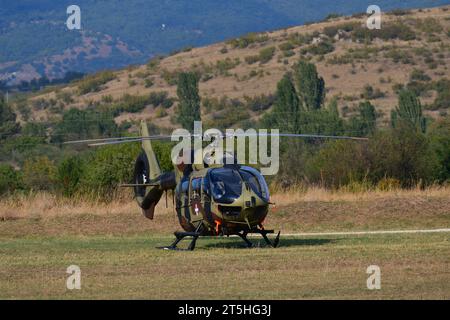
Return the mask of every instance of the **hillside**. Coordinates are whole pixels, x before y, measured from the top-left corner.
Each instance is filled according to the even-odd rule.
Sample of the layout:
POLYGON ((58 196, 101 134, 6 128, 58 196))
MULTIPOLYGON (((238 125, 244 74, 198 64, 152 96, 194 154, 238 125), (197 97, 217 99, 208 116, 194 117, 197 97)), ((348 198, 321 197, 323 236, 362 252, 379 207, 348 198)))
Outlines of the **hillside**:
MULTIPOLYGON (((66 8, 74 3, 67 0, 60 1, 42 0, 38 2, 30 0, 3 2, 0 8, 0 84, 18 85, 23 81, 27 81, 44 76, 50 79, 61 78, 68 72, 76 72, 90 73, 107 68, 117 69, 130 64, 141 63, 158 54, 166 54, 180 48, 191 46, 200 46, 220 41, 252 31, 258 32, 276 29, 322 19, 330 13, 349 14, 364 12, 371 3, 366 0, 313 1, 305 0, 248 0, 244 2, 233 0, 222 2, 204 0, 182 1, 130 0, 126 1, 112 0, 106 1, 80 0, 75 3, 81 8, 81 30, 69 31, 65 25, 67 17, 66 8)), ((384 10, 390 10, 396 8, 415 8, 437 6, 447 4, 447 0, 414 0, 406 2, 398 0, 381 0, 376 3, 384 10)))
POLYGON ((374 104, 383 124, 387 123, 391 109, 397 105, 397 90, 406 84, 419 93, 428 116, 436 117, 447 114, 448 102, 448 82, 442 79, 450 78, 449 64, 450 33, 450 10, 446 7, 407 12, 399 10, 384 16, 383 26, 379 33, 374 35, 364 28, 365 16, 358 16, 338 18, 329 21, 275 31, 269 33, 249 34, 240 38, 204 47, 194 48, 163 58, 155 58, 145 65, 129 67, 115 72, 103 72, 65 87, 51 88, 30 98, 31 118, 39 121, 59 118, 62 111, 72 108, 99 108, 110 107, 128 101, 132 108, 133 101, 153 93, 153 100, 167 101, 157 108, 145 101, 128 112, 122 108, 116 118, 116 122, 150 119, 161 128, 171 128, 177 125, 170 121, 176 106, 176 77, 178 72, 184 70, 194 70, 201 76, 200 91, 203 101, 204 119, 219 119, 226 102, 213 100, 222 98, 239 99, 247 108, 248 112, 242 115, 250 120, 258 119, 263 112, 271 107, 277 82, 301 58, 309 60, 316 64, 320 75, 324 78, 327 90, 327 101, 337 97, 339 107, 344 117, 350 115, 359 102, 368 99, 374 104), (260 54, 268 56, 261 62, 260 54))

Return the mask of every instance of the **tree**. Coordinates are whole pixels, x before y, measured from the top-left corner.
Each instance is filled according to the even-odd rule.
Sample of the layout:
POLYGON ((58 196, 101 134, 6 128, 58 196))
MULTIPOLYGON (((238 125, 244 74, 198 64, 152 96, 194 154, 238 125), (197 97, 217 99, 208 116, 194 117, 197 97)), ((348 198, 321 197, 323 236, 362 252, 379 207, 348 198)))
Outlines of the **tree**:
POLYGON ((279 129, 283 132, 294 133, 300 133, 300 117, 301 107, 295 88, 290 76, 287 74, 277 83, 276 100, 273 109, 273 111, 264 118, 264 125, 268 127, 275 127, 279 129))
POLYGON ((13 135, 19 131, 20 127, 19 123, 16 122, 16 115, 8 105, 4 99, 3 95, 0 94, 0 140, 1 140, 13 135))
POLYGON ((317 70, 315 65, 301 60, 294 68, 299 98, 302 105, 309 111, 320 109, 322 107, 325 97, 325 83, 322 77, 319 77, 317 70))
POLYGON ((361 136, 366 136, 373 133, 376 128, 376 121, 377 115, 374 107, 369 101, 365 101, 360 103, 358 108, 359 110, 359 115, 351 118, 349 126, 350 127, 349 132, 350 135, 361 136))
POLYGON ((441 182, 450 181, 450 116, 448 115, 445 117, 440 119, 434 123, 432 125, 427 133, 430 139, 431 144, 434 152, 435 153, 440 165, 438 175, 438 180, 441 182))
POLYGON ((52 136, 52 142, 60 142, 69 140, 86 139, 91 139, 93 138, 113 136, 119 132, 113 116, 110 112, 100 112, 92 110, 81 110, 73 108, 64 113, 63 116, 62 121, 58 123, 52 136))
POLYGON ((412 91, 407 89, 403 89, 399 94, 398 106, 391 113, 391 123, 394 128, 398 126, 399 122, 403 122, 410 126, 415 127, 415 128, 424 132, 426 131, 426 120, 423 116, 422 111, 422 107, 419 99, 416 94, 412 91))
POLYGON ((14 191, 23 187, 22 182, 22 177, 19 172, 15 170, 12 166, 5 164, 0 164, 0 195, 7 193, 14 192, 14 191))
POLYGON ((196 74, 191 72, 183 72, 179 74, 177 92, 178 97, 179 101, 177 121, 182 125, 182 127, 188 130, 193 130, 193 122, 201 120, 200 107, 200 99, 198 85, 198 78, 196 74))
POLYGON ((79 183, 84 171, 84 164, 83 160, 79 157, 68 157, 61 162, 58 167, 57 172, 57 179, 61 190, 64 196, 70 197, 74 195, 77 190, 79 183))

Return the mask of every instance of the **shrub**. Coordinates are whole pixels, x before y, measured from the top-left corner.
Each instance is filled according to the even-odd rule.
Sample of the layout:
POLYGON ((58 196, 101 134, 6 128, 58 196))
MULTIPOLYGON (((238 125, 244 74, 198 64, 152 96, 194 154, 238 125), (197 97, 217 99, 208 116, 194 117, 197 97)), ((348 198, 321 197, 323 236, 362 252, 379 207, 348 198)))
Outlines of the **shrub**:
POLYGON ((426 184, 433 183, 436 177, 439 164, 428 140, 422 133, 405 124, 401 124, 394 129, 377 133, 368 141, 369 177, 376 183, 385 178, 393 178, 399 180, 403 187, 410 187, 415 185, 420 181, 426 184))
POLYGON ((145 78, 144 83, 145 88, 149 88, 153 86, 154 84, 153 80, 151 79, 146 79, 145 78))
POLYGON ((20 129, 20 125, 16 121, 16 114, 12 111, 11 107, 7 104, 2 95, 0 93, 0 141, 17 133, 20 129))
POLYGON ((117 132, 117 126, 114 120, 113 114, 109 112, 96 111, 92 110, 80 110, 73 108, 64 113, 61 121, 56 126, 52 135, 52 142, 61 142, 70 140, 87 139, 109 136, 114 136, 117 132))
POLYGON ((433 123, 429 130, 428 135, 433 150, 436 156, 437 160, 439 164, 438 174, 437 175, 440 182, 450 181, 450 116, 446 115, 445 118, 440 119, 433 123))
POLYGON ((410 79, 412 82, 413 80, 422 81, 430 81, 431 79, 423 70, 415 69, 411 72, 410 79))
POLYGON ((80 180, 81 180, 84 170, 85 164, 80 157, 68 157, 61 162, 58 167, 57 172, 57 180, 59 188, 63 195, 69 197, 74 195, 78 189, 80 180))
POLYGON ((278 46, 281 51, 287 51, 292 50, 296 47, 292 44, 293 43, 288 41, 283 43, 278 46))
POLYGON ((309 53, 313 55, 324 55, 328 53, 332 52, 335 50, 334 46, 331 42, 327 41, 323 41, 317 44, 313 45, 312 45, 307 48, 303 48, 301 51, 302 54, 305 54, 309 53))
POLYGON ((397 190, 401 188, 401 183, 398 179, 385 177, 378 181, 378 182, 376 186, 376 189, 380 191, 393 191, 397 190))
POLYGON ((269 38, 267 34, 250 33, 242 37, 235 39, 228 40, 227 43, 228 44, 232 46, 232 48, 241 48, 239 49, 247 48, 250 44, 257 43, 261 43, 266 42, 269 38))
POLYGON ((325 144, 316 155, 311 158, 307 164, 307 174, 311 182, 323 185, 324 187, 338 188, 348 184, 353 181, 362 181, 366 174, 366 162, 362 144, 354 143, 350 143, 347 141, 330 141, 325 144))
POLYGON ((87 93, 100 91, 103 85, 110 81, 114 80, 116 78, 115 74, 111 71, 104 71, 97 74, 90 76, 88 76, 78 82, 78 87, 80 95, 87 94, 87 93))
POLYGON ((24 184, 30 189, 35 190, 50 190, 54 189, 56 180, 56 168, 53 162, 47 156, 43 156, 33 159, 28 159, 25 163, 23 169, 24 184))
POLYGON ((14 192, 15 190, 23 188, 23 183, 21 174, 17 171, 11 166, 6 164, 0 164, 0 195, 1 195, 14 192))
POLYGON ((232 69, 239 65, 240 63, 240 59, 238 58, 232 59, 228 57, 227 58, 223 60, 219 60, 216 62, 216 66, 215 66, 219 73, 219 74, 223 75, 227 73, 227 71, 232 69))
POLYGON ((138 112, 142 111, 146 106, 150 104, 150 97, 145 95, 139 96, 141 95, 136 95, 124 94, 121 99, 117 101, 115 105, 113 106, 114 114, 117 115, 123 112, 137 113, 138 112))
POLYGON ((276 50, 276 48, 274 47, 263 48, 259 53, 259 60, 261 64, 263 64, 269 62, 273 57, 276 50))
POLYGON ((361 93, 361 98, 368 100, 383 98, 385 95, 381 90, 377 88, 375 89, 370 85, 366 85, 363 90, 362 95, 361 93))
POLYGON ((442 79, 437 82, 434 86, 437 92, 437 96, 433 104, 434 108, 437 109, 445 109, 450 108, 450 80, 446 79, 442 79))
POLYGON ((93 193, 102 195, 106 198, 113 197, 119 183, 130 182, 132 178, 135 159, 140 151, 140 144, 122 144, 124 145, 109 146, 99 149, 90 157, 86 164, 80 183, 79 188, 80 192, 87 194, 93 193))
POLYGON ((168 101, 168 92, 166 91, 161 91, 157 92, 152 92, 150 93, 148 103, 152 105, 156 108, 157 107, 163 104, 167 99, 168 101))
POLYGON ((272 106, 275 101, 275 96, 273 95, 265 95, 263 94, 259 96, 251 97, 245 96, 244 98, 246 102, 247 106, 247 108, 255 112, 260 112, 268 109, 272 106))
POLYGON ((257 55, 251 55, 253 56, 249 56, 245 57, 245 60, 247 64, 253 64, 259 61, 259 56, 257 55))

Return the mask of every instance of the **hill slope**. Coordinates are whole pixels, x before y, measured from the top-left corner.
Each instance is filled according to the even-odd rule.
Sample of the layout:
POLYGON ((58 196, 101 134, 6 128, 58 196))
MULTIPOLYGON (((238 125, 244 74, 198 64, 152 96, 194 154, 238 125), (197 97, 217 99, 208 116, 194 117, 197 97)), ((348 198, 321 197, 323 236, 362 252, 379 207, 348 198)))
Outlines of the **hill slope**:
MULTIPOLYGON (((32 117, 36 120, 58 119, 62 111, 71 108, 91 108, 111 107, 124 102, 154 94, 166 93, 170 99, 176 97, 176 75, 180 70, 194 70, 201 76, 200 89, 203 100, 204 119, 220 119, 226 106, 225 101, 214 101, 220 98, 239 99, 247 108, 240 120, 255 120, 266 110, 270 108, 277 83, 299 58, 308 59, 316 64, 319 72, 325 79, 327 90, 327 101, 335 97, 344 116, 351 114, 357 104, 364 99, 370 99, 385 122, 389 120, 389 111, 397 104, 397 88, 407 84, 419 92, 428 115, 435 117, 447 114, 449 83, 443 79, 449 78, 450 18, 449 7, 409 12, 398 11, 384 17, 382 30, 374 36, 363 27, 366 17, 339 18, 330 21, 259 34, 253 34, 229 41, 204 47, 191 49, 162 59, 154 59, 147 64, 110 73, 101 73, 63 88, 51 89, 32 98, 30 104, 33 108, 32 117), (259 55, 265 51, 270 53, 262 62, 259 55)), ((169 103, 157 108, 151 103, 145 103, 130 112, 121 112, 116 118, 117 123, 127 120, 152 119, 160 128, 171 128, 176 125, 171 120, 176 104, 169 103)))
MULTIPOLYGON (((45 75, 50 78, 62 78, 67 71, 91 72, 106 68, 117 68, 134 63, 141 63, 156 54, 165 54, 173 50, 189 46, 199 46, 220 41, 252 31, 265 31, 322 19, 330 12, 345 14, 364 12, 371 2, 358 0, 341 0, 337 1, 319 0, 251 0, 243 1, 229 0, 224 2, 203 0, 181 1, 174 0, 160 1, 129 0, 125 1, 114 0, 106 1, 80 0, 75 3, 81 7, 82 31, 68 31, 65 24, 67 18, 66 9, 73 2, 66 0, 60 1, 42 0, 38 2, 30 0, 3 2, 0 8, 0 80, 15 84, 45 75)), ((397 0, 380 0, 376 3, 385 11, 395 8, 412 8, 443 5, 449 2, 445 0, 413 0, 408 2, 397 0)))

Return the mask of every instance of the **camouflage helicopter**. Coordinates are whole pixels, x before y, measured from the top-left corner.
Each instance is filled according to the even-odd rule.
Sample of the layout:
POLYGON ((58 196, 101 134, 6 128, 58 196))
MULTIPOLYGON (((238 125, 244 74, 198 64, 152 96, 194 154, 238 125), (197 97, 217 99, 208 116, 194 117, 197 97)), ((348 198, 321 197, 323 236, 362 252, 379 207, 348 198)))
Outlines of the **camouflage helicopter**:
MULTIPOLYGON (((209 157, 217 155, 223 156, 222 160, 209 164, 205 161, 200 164, 195 164, 191 161, 182 161, 187 158, 193 159, 196 153, 202 150, 189 150, 190 155, 179 154, 180 159, 173 172, 162 172, 160 165, 151 144, 151 140, 170 140, 171 136, 160 135, 156 136, 150 136, 146 122, 141 121, 140 137, 129 137, 71 141, 65 143, 89 143, 89 147, 123 143, 136 142, 142 142, 142 150, 135 162, 133 178, 133 183, 120 186, 133 188, 135 198, 145 217, 153 221, 156 206, 165 192, 170 190, 174 191, 175 208, 179 222, 184 231, 178 231, 174 233, 176 239, 171 245, 161 248, 168 250, 182 250, 177 247, 178 243, 186 237, 192 238, 187 250, 191 251, 195 249, 197 239, 201 236, 239 236, 249 248, 254 245, 248 238, 248 234, 260 234, 268 245, 275 248, 279 245, 280 231, 273 240, 269 239, 268 234, 274 234, 274 230, 265 229, 264 222, 271 204, 268 186, 262 174, 252 167, 238 164, 235 155, 215 148, 208 155, 209 157)), ((282 137, 323 138, 340 139, 365 140, 365 138, 300 134, 277 134, 282 137)))

